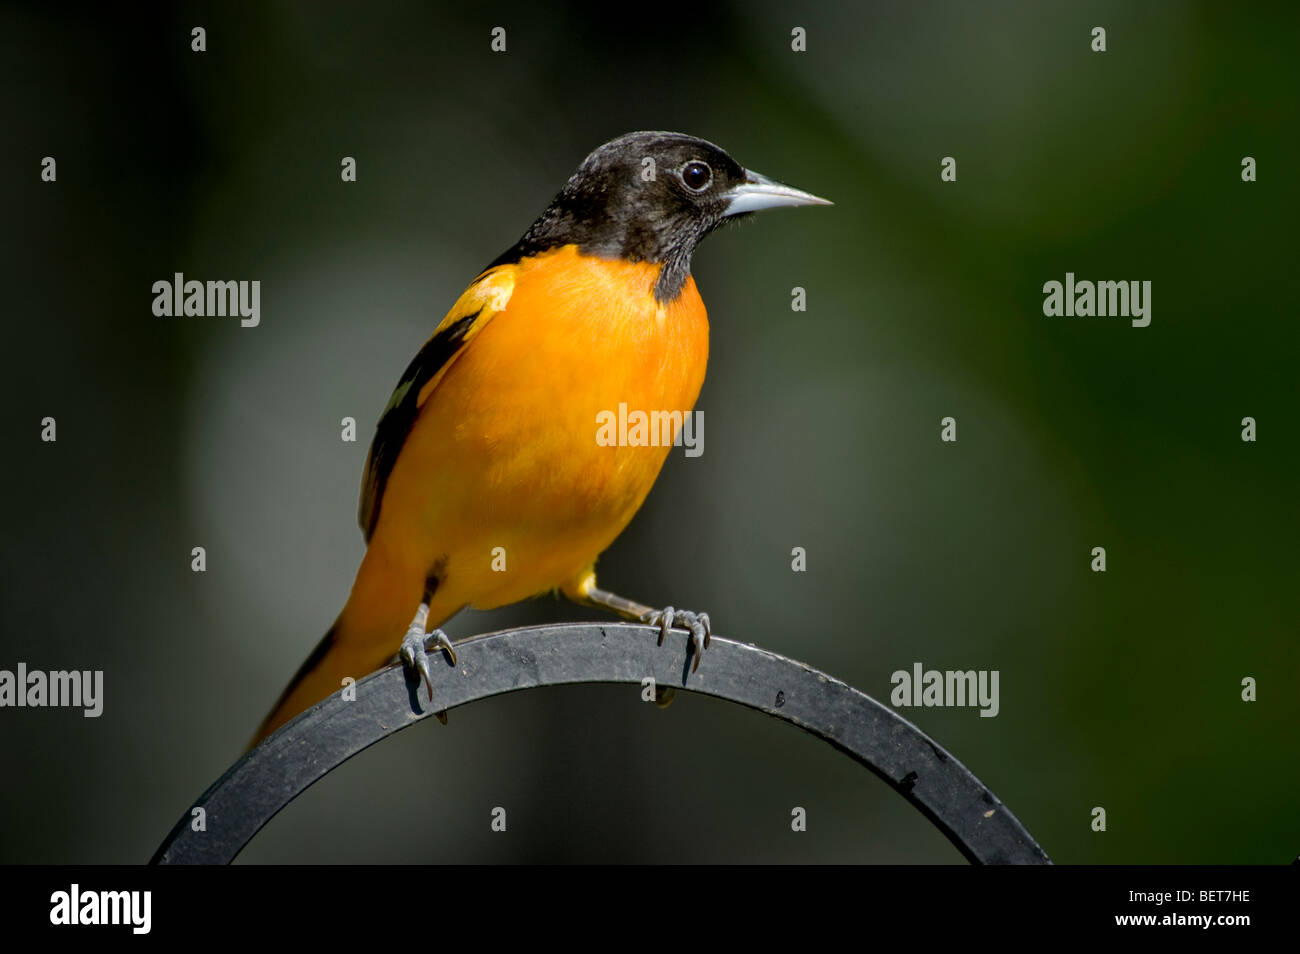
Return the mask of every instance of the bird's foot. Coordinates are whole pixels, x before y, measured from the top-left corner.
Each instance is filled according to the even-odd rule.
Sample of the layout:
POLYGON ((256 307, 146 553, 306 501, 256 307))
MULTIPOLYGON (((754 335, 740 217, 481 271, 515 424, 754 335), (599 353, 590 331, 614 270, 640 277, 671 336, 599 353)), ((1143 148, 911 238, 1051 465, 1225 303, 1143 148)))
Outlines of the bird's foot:
POLYGON ((430 702, 433 697, 428 651, 436 647, 446 653, 451 663, 456 665, 456 657, 453 645, 445 632, 439 628, 425 634, 424 627, 426 609, 422 607, 409 629, 401 644, 399 655, 406 668, 424 681, 430 702))
POLYGON ((659 644, 662 645, 663 641, 670 629, 675 628, 683 629, 689 633, 694 654, 693 671, 697 670, 702 652, 708 647, 711 636, 711 626, 708 614, 675 609, 670 606, 660 610, 653 610, 641 615, 641 622, 660 627, 659 644))

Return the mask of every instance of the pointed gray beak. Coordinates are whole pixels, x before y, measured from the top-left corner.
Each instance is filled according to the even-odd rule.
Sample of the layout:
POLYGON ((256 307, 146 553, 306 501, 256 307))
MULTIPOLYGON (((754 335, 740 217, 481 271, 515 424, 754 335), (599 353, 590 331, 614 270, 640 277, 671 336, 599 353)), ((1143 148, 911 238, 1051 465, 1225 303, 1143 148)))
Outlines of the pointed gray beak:
POLYGON ((776 182, 746 169, 746 181, 728 191, 723 196, 728 202, 724 216, 730 216, 777 207, 815 205, 833 205, 830 201, 800 190, 776 182))

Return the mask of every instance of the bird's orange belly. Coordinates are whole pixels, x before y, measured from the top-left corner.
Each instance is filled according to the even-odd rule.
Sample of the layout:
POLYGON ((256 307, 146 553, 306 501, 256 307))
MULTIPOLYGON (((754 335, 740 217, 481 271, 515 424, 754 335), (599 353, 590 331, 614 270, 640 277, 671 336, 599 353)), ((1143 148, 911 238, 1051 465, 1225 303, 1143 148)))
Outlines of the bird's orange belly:
POLYGON ((674 302, 659 307, 651 294, 658 267, 588 258, 566 249, 521 265, 511 300, 468 345, 430 395, 389 479, 384 511, 422 516, 423 524, 396 529, 415 558, 439 569, 439 601, 491 609, 570 582, 604 550, 629 522, 651 488, 671 448, 676 423, 693 409, 703 381, 708 351, 707 318, 692 279, 674 302), (636 428, 637 410, 656 426, 636 428), (389 506, 389 501, 405 497, 415 506, 389 506))

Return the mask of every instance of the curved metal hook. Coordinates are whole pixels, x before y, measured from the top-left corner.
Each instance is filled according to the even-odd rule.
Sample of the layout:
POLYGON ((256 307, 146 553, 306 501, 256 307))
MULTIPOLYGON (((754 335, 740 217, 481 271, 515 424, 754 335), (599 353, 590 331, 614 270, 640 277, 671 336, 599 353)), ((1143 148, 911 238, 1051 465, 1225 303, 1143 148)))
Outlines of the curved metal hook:
POLYGON ((725 699, 789 722, 830 743, 877 774, 933 822, 971 863, 1051 864, 1050 860, 1020 822, 965 766, 908 721, 865 694, 817 670, 752 645, 713 636, 707 656, 697 672, 689 673, 689 639, 677 630, 659 647, 656 628, 635 624, 566 624, 506 630, 457 642, 457 667, 434 666, 434 708, 423 709, 420 688, 397 663, 358 681, 353 702, 337 693, 303 713, 236 763, 194 803, 206 811, 205 831, 192 831, 190 809, 180 818, 150 863, 230 863, 262 827, 300 793, 361 750, 438 712, 515 690, 576 683, 635 683, 652 676, 657 684, 725 699))

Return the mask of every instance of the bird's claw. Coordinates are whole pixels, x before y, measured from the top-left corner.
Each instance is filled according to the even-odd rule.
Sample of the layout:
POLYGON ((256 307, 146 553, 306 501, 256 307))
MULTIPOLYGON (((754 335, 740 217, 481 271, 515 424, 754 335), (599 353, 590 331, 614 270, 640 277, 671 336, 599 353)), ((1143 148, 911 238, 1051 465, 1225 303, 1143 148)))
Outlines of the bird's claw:
POLYGON ((457 660, 453 644, 445 632, 440 629, 436 629, 428 635, 431 643, 446 653, 450 662, 454 667, 457 663, 457 660))
POLYGON ((643 615, 640 621, 660 628, 658 643, 661 645, 669 630, 675 627, 689 632, 694 653, 693 672, 697 670, 702 652, 709 646, 711 635, 711 624, 708 614, 675 609, 670 606, 660 610, 653 610, 643 615))
POLYGON ((433 699, 432 680, 429 662, 428 650, 436 646, 447 654, 452 664, 456 665, 456 657, 452 643, 446 633, 438 629, 426 634, 423 630, 422 621, 416 621, 408 631, 401 644, 399 655, 405 666, 421 678, 426 688, 429 701, 433 699))

